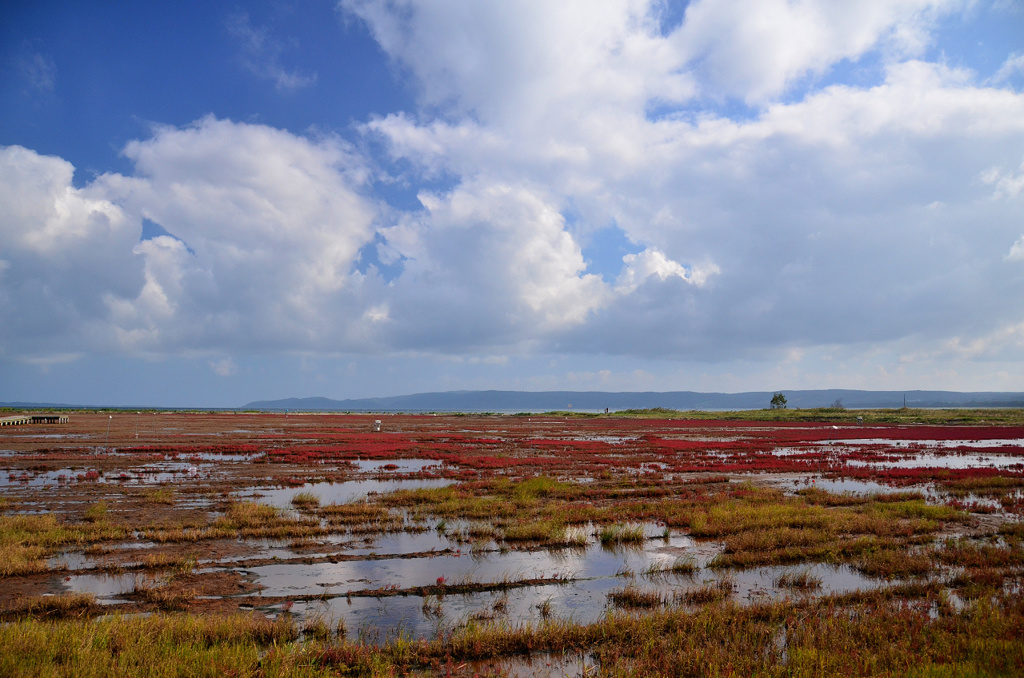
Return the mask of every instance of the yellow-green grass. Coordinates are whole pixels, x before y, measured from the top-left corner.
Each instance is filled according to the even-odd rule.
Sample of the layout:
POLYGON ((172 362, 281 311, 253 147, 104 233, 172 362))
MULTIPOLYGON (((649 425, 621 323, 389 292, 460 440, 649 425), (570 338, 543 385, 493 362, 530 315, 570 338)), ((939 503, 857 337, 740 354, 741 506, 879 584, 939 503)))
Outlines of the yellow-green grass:
POLYGON ((165 486, 145 490, 141 495, 145 500, 150 503, 166 505, 173 505, 175 500, 175 492, 173 488, 165 486))
POLYGON ((114 616, 92 621, 27 619, 0 626, 0 676, 327 676, 444 675, 445 668, 477 660, 520 657, 536 653, 567 653, 593 656, 603 676, 699 675, 704 676, 981 676, 1019 675, 1024 669, 1024 607, 1016 597, 998 594, 970 602, 961 610, 953 609, 930 586, 904 590, 897 601, 881 592, 810 601, 738 605, 721 598, 730 596, 731 586, 726 580, 677 596, 686 606, 659 603, 642 613, 613 613, 589 625, 554 619, 534 625, 514 625, 504 621, 478 623, 471 620, 462 628, 434 640, 414 640, 401 636, 377 647, 336 637, 325 620, 310 624, 306 641, 298 641, 298 629, 286 615, 275 623, 249 616, 207 617, 160 613, 145 618, 114 616))
POLYGON ((320 499, 318 495, 308 491, 298 493, 292 497, 291 504, 297 508, 304 509, 311 509, 320 505, 320 499))
POLYGON ((885 409, 851 409, 826 407, 828 408, 743 410, 737 411, 706 411, 694 410, 684 411, 659 408, 620 411, 606 415, 560 412, 561 416, 590 417, 626 417, 734 421, 810 422, 831 422, 856 423, 860 421, 867 425, 881 424, 984 425, 999 426, 1024 424, 1024 408, 974 409, 925 409, 907 408, 885 409))
POLYGON ((45 558, 58 548, 71 545, 80 546, 124 538, 130 533, 124 526, 114 525, 105 520, 83 523, 63 523, 53 513, 33 515, 0 515, 0 577, 41 572, 47 569, 45 558))

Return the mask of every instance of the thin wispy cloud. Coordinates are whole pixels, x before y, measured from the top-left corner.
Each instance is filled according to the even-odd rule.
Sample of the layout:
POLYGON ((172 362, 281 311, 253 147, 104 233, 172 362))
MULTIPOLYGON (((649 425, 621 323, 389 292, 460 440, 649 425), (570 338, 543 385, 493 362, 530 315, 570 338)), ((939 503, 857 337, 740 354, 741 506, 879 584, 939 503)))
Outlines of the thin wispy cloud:
POLYGON ((248 14, 242 13, 231 16, 226 25, 228 31, 239 43, 241 62, 249 71, 258 77, 271 81, 279 92, 288 93, 315 85, 318 77, 316 72, 303 73, 296 69, 288 69, 281 64, 284 45, 273 36, 266 27, 256 27, 252 25, 248 14))

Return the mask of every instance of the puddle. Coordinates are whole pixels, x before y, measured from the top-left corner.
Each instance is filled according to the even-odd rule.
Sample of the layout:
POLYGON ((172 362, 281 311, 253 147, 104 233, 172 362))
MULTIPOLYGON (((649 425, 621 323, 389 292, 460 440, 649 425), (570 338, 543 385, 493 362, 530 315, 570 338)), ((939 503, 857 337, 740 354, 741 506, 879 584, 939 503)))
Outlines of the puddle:
POLYGON ((283 488, 259 487, 235 493, 236 497, 244 499, 257 499, 262 503, 281 508, 290 508, 292 499, 297 493, 310 492, 319 497, 321 505, 350 503, 372 494, 381 494, 400 490, 441 487, 453 484, 452 480, 438 479, 399 479, 397 480, 360 480, 356 481, 308 483, 301 486, 283 488))
POLYGON ((0 471, 0 487, 31 487, 35 488, 66 484, 74 481, 76 476, 86 473, 86 469, 78 470, 64 468, 58 470, 39 472, 4 469, 0 471))
POLYGON ((93 569, 96 565, 96 560, 80 552, 68 552, 56 555, 47 559, 47 567, 52 570, 69 570, 71 571, 93 569))
POLYGON ((166 583, 166 578, 136 573, 126 574, 77 574, 64 577, 61 581, 61 585, 66 591, 74 593, 90 593, 96 596, 97 602, 111 604, 123 601, 113 599, 133 592, 140 588, 160 586, 166 583))
POLYGON ((906 458, 902 455, 894 456, 883 456, 878 459, 865 460, 859 459, 844 460, 846 464, 853 467, 891 468, 896 469, 927 468, 946 468, 951 469, 986 468, 1010 469, 1024 466, 1024 457, 1016 455, 991 455, 969 454, 949 455, 930 452, 916 453, 912 458, 906 458))
POLYGON ((214 467, 212 464, 201 464, 197 465, 189 462, 161 462, 127 469, 114 473, 102 476, 99 482, 134 485, 170 484, 176 481, 184 479, 211 478, 214 467))
POLYGON ((356 460, 352 462, 361 472, 374 473, 383 472, 401 474, 417 473, 426 470, 440 469, 444 464, 436 460, 416 459, 395 459, 393 460, 356 460))
POLYGON ((975 439, 965 440, 894 439, 878 438, 857 438, 832 441, 825 444, 844 445, 884 445, 896 448, 912 449, 929 448, 1011 448, 1024 449, 1024 439, 987 439, 979 440, 975 439))
POLYGON ((805 564, 801 565, 768 567, 739 571, 731 571, 728 577, 733 581, 735 594, 739 598, 753 602, 786 598, 798 598, 809 594, 818 595, 844 594, 859 590, 871 590, 891 585, 884 580, 868 578, 847 565, 836 566, 824 564, 805 564), (777 586, 776 582, 784 575, 795 575, 806 573, 810 577, 820 582, 819 587, 803 591, 804 590, 777 586))
MULTIPOLYGON (((672 590, 700 584, 704 579, 719 580, 721 575, 702 569, 721 549, 720 543, 696 543, 686 535, 649 541, 640 547, 609 549, 594 543, 587 547, 551 550, 490 550, 472 553, 428 553, 445 545, 443 538, 430 533, 400 534, 376 539, 372 545, 346 551, 354 555, 380 554, 381 558, 341 562, 300 563, 283 562, 241 570, 246 577, 262 588, 261 596, 298 599, 268 607, 269 613, 289 611, 302 617, 319 616, 334 623, 344 619, 350 638, 381 642, 399 632, 416 637, 430 637, 443 628, 451 629, 470 620, 500 619, 513 624, 539 622, 547 616, 592 623, 609 610, 608 594, 632 580, 643 588, 655 588, 668 596, 672 590), (514 587, 509 590, 422 596, 415 595, 371 595, 376 591, 387 594, 391 591, 434 586, 440 581, 449 585, 510 583, 547 579, 540 585, 514 587), (699 569, 694 577, 661 573, 680 556, 690 556, 699 569)), ((823 582, 817 593, 841 592, 880 585, 845 567, 813 565, 796 568, 779 567, 730 573, 737 596, 753 600, 765 596, 782 597, 793 594, 773 584, 781 574, 793 570, 806 571, 823 582)))
POLYGON ((247 462, 267 457, 265 452, 241 454, 222 453, 214 453, 204 452, 202 453, 193 453, 183 454, 178 458, 198 461, 217 462, 247 462))
MULTIPOLYGON (((629 584, 671 599, 673 594, 714 582, 729 581, 737 603, 811 595, 827 595, 888 586, 890 582, 869 579, 849 567, 820 564, 770 567, 724 573, 707 570, 705 566, 722 548, 719 543, 695 543, 689 537, 673 537, 668 544, 660 540, 648 542, 644 548, 607 550, 596 544, 579 549, 491 551, 474 556, 446 554, 330 563, 282 563, 240 570, 247 578, 263 588, 261 596, 294 599, 261 608, 271 616, 288 611, 301 619, 320 618, 334 626, 343 620, 349 638, 378 644, 400 635, 426 639, 471 622, 499 621, 513 625, 537 622, 554 618, 586 623, 597 621, 610 610, 609 594, 629 584), (402 593, 387 595, 388 591, 436 585, 441 577, 446 584, 517 582, 533 579, 560 579, 506 590, 422 596, 402 593), (670 566, 680 554, 692 557, 699 569, 692 575, 652 572, 670 566), (780 577, 802 574, 821 583, 806 592, 777 585, 780 577)), ((428 535, 403 535, 377 541, 375 548, 403 546, 411 552, 429 542, 428 535)))
POLYGON ((601 442, 611 445, 623 445, 629 443, 636 442, 640 437, 633 435, 616 436, 614 435, 586 435, 566 438, 567 440, 576 441, 601 442))
POLYGON ((773 485, 787 491, 796 491, 810 488, 814 488, 836 494, 851 494, 860 496, 875 494, 885 494, 900 491, 914 491, 927 492, 931 491, 930 486, 922 485, 896 488, 876 481, 853 479, 828 479, 812 475, 750 474, 759 481, 773 485))
POLYGON ((0 469, 0 487, 24 487, 37 488, 58 486, 72 483, 93 482, 104 484, 148 485, 173 483, 183 479, 212 478, 214 466, 210 464, 195 464, 187 462, 161 462, 102 474, 96 469, 87 467, 77 468, 65 468, 41 472, 6 469, 0 469))
POLYGON ((592 656, 575 654, 557 655, 538 653, 524 657, 509 657, 490 662, 471 662, 470 666, 477 670, 473 674, 482 673, 501 675, 510 678, 559 678, 585 676, 597 676, 599 667, 592 656))

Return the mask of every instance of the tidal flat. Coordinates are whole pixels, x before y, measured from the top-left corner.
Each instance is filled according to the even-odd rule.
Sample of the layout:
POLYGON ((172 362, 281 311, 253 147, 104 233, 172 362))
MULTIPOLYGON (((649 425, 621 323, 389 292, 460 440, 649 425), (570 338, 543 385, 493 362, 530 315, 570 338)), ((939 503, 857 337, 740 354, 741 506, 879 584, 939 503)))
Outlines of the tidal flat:
POLYGON ((71 412, 69 423, 0 427, 0 676, 153 675, 322 676, 353 675, 825 675, 902 676, 1019 675, 1024 673, 1024 414, 1019 410, 763 411, 723 414, 653 410, 594 416, 565 413, 505 415, 398 415, 177 412, 71 412))

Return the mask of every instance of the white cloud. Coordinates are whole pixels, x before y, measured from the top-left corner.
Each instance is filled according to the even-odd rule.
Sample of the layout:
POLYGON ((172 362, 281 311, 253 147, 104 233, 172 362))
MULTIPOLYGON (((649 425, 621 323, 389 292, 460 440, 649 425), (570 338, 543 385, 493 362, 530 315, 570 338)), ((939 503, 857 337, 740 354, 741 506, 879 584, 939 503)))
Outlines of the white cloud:
POLYGON ((998 84, 1006 82, 1018 74, 1024 74, 1024 54, 1011 54, 991 78, 992 82, 998 84))
POLYGON ((227 357, 217 361, 210 361, 209 365, 216 375, 222 377, 227 377, 234 376, 238 371, 237 365, 231 357, 227 357))
POLYGON ((699 75, 703 94, 711 97, 734 96, 755 104, 771 101, 788 90, 794 82, 808 75, 819 76, 841 60, 855 61, 881 44, 899 54, 919 54, 929 41, 928 29, 937 14, 963 6, 960 0, 864 0, 855 3, 772 0, 699 0, 688 5, 684 22, 673 39, 699 75))
POLYGON ((489 344, 521 341, 525 337, 542 337, 548 331, 583 322, 588 314, 602 305, 609 292, 599 275, 586 274, 581 249, 566 230, 560 211, 539 191, 526 187, 474 180, 445 195, 421 194, 425 210, 384 231, 388 249, 406 259, 403 275, 393 283, 396 299, 391 315, 411 341, 419 333, 426 338, 450 329, 447 341, 489 344))
POLYGON ((36 336, 42 332, 53 349, 71 347, 160 353, 246 347, 336 347, 367 340, 357 321, 366 303, 361 296, 374 283, 353 272, 361 248, 373 240, 376 206, 361 194, 367 173, 348 147, 336 137, 308 139, 267 127, 206 118, 187 128, 159 127, 150 139, 129 143, 124 151, 137 167, 135 176, 103 175, 81 190, 71 186, 73 168, 66 162, 17 147, 4 148, 0 157, 0 203, 6 216, 0 222, 0 247, 17 255, 7 273, 12 294, 4 295, 2 345, 11 350, 46 349, 36 336), (151 219, 173 234, 139 242, 142 218, 151 219))
POLYGON ((242 51, 242 62, 248 70, 258 77, 271 81, 279 92, 291 92, 309 87, 317 82, 317 72, 302 73, 297 70, 289 70, 281 65, 282 44, 270 35, 267 29, 254 27, 246 13, 231 16, 227 24, 227 30, 239 41, 242 51))
MULTIPOLYGON (((486 364, 473 356, 579 353, 699 362, 771 360, 785 366, 759 375, 782 381, 816 361, 818 383, 900 374, 868 353, 877 345, 939 361, 951 355, 965 361, 1013 351, 1024 309, 1019 268, 1004 261, 1024 259, 1019 207, 1020 149, 1024 141, 1024 95, 965 69, 925 61, 933 22, 961 9, 964 3, 921 0, 867 0, 861 3, 723 1, 690 3, 680 26, 663 31, 659 3, 644 0, 488 3, 342 0, 341 7, 364 20, 385 51, 413 78, 421 107, 368 120, 357 130, 384 143, 396 181, 423 188, 418 209, 386 208, 370 198, 375 164, 337 136, 301 136, 271 127, 206 117, 186 127, 159 127, 123 149, 135 171, 102 176, 76 189, 71 164, 12 146, 0 154, 0 276, 0 351, 67 353, 83 350, 202 354, 201 366, 219 369, 218 355, 277 351, 468 356, 458 364, 486 364), (839 63, 869 57, 882 63, 874 83, 813 85, 839 63), (613 227, 630 245, 598 273, 587 266, 586 243, 613 227), (138 242, 143 218, 174 234, 138 242), (757 107, 734 119, 726 115, 735 98, 757 107), (370 265, 369 247, 389 271, 386 280, 370 265)), ((282 85, 279 46, 244 19, 235 34, 250 44, 253 68, 282 85)), ((571 371, 581 380, 627 382, 596 365, 571 371)))
POLYGON ((33 91, 42 94, 51 94, 55 90, 57 71, 56 65, 52 57, 37 53, 33 53, 22 57, 19 64, 22 76, 33 91))
POLYGON ((689 268, 668 259, 661 252, 649 248, 638 254, 629 254, 623 257, 625 266, 617 281, 616 288, 621 292, 628 293, 633 291, 648 278, 655 277, 663 281, 671 277, 676 277, 699 287, 703 286, 709 277, 720 272, 719 267, 713 263, 709 263, 689 268))
POLYGON ((993 198, 1016 198, 1024 189, 1024 163, 1022 163, 1020 172, 1016 174, 1006 173, 995 167, 989 168, 980 174, 980 178, 983 183, 995 186, 993 193, 993 198))
MULTIPOLYGON (((364 18, 387 52, 415 75, 430 115, 395 114, 370 121, 364 129, 384 140, 393 157, 410 160, 423 176, 456 176, 468 185, 545 186, 545 202, 555 210, 570 203, 577 218, 571 231, 585 235, 614 224, 645 250, 624 262, 616 293, 594 287, 576 315, 558 309, 556 316, 572 318, 554 339, 534 338, 581 350, 713 358, 769 354, 780 345, 789 350, 822 344, 891 340, 917 333, 973 332, 1024 313, 1013 284, 996 265, 1009 233, 1020 233, 1012 205, 977 202, 984 196, 976 179, 986 168, 1019 162, 1019 144, 1024 142, 1024 97, 1010 89, 980 86, 973 72, 917 59, 933 21, 964 6, 958 2, 872 2, 840 7, 825 3, 693 3, 678 30, 661 35, 651 4, 599 3, 578 31, 584 36, 609 17, 607 38, 587 40, 578 56, 574 23, 562 18, 581 8, 521 3, 514 10, 456 9, 449 24, 438 18, 446 6, 409 2, 343 2, 364 18), (782 103, 772 101, 799 80, 874 51, 883 55, 883 80, 870 86, 832 85, 782 103), (655 84, 670 81, 682 84, 667 101, 691 107, 695 96, 739 97, 764 107, 755 118, 736 120, 706 112, 648 116, 662 102, 655 84), (630 61, 607 45, 638 44, 658 59, 630 61), (634 85, 604 89, 597 75, 606 71, 634 85), (573 58, 559 59, 551 31, 560 31, 573 58), (850 309, 870 309, 871 323, 850 309), (774 8, 782 22, 766 16, 774 8)), ((413 216, 389 230, 389 240, 430 248, 434 229, 413 216)), ((572 264, 563 280, 582 286, 588 272, 572 264)), ((473 288, 484 298, 494 298, 485 284, 473 288)))
POLYGON ((942 348, 942 352, 956 355, 961 359, 991 358, 1006 357, 1008 353, 1012 357, 1018 356, 1024 347, 1024 322, 1006 324, 997 328, 993 331, 976 336, 964 337, 958 336, 948 340, 942 348))
POLYGON ((75 353, 85 350, 103 350, 110 347, 102 321, 104 293, 129 293, 141 279, 141 265, 130 252, 139 235, 124 211, 93 187, 75 188, 72 183, 73 169, 68 162, 16 146, 0 148, 0 249, 6 262, 0 301, 0 352, 31 357, 48 353, 75 353))
POLYGON ((99 182, 136 215, 154 220, 191 247, 164 237, 142 244, 138 251, 151 263, 146 270, 146 286, 137 298, 127 300, 137 312, 150 315, 147 321, 163 328, 162 342, 182 343, 234 341, 321 346, 330 337, 336 340, 336 324, 356 295, 351 274, 361 247, 373 239, 374 206, 358 192, 366 174, 344 143, 332 137, 310 140, 271 128, 206 118, 187 128, 157 128, 152 139, 128 143, 124 153, 136 164, 136 177, 105 176, 99 182), (192 321, 184 325, 161 321, 169 308, 192 321))
POLYGON ((340 7, 364 20, 384 50, 415 75, 423 104, 473 114, 488 123, 508 127, 540 125, 551 115, 563 120, 583 111, 606 106, 619 107, 624 100, 641 104, 652 97, 679 102, 692 94, 690 78, 679 72, 682 63, 670 44, 658 37, 657 17, 646 0, 571 0, 555 3, 538 0, 482 4, 444 0, 429 3, 410 0, 341 0, 340 7))
POLYGON ((1024 261, 1024 235, 1021 236, 1011 247, 1006 257, 1007 260, 1016 261, 1024 261))

